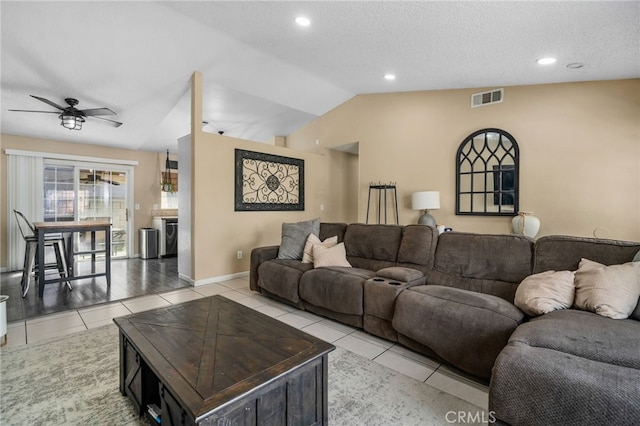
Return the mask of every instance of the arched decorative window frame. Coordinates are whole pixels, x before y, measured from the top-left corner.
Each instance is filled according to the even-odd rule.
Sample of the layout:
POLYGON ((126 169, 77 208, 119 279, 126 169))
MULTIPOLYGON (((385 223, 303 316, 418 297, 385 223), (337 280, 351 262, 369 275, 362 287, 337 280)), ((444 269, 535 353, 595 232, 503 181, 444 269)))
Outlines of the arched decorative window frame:
POLYGON ((519 148, 515 138, 509 133, 499 128, 486 128, 474 132, 465 138, 460 145, 456 154, 456 215, 507 216, 515 216, 519 210, 519 148), (493 151, 488 145, 488 133, 496 133, 499 135, 498 146, 505 151, 500 158, 496 154, 497 148, 493 151), (461 191, 461 174, 471 174, 470 191, 461 191), (503 177, 507 170, 513 180, 513 188, 502 188, 503 177), (461 210, 461 195, 468 195, 470 199, 470 211, 461 210), (479 150, 472 145, 475 137, 484 134, 484 146, 479 150), (484 175, 484 185, 478 188, 474 183, 473 175, 484 175), (479 207, 474 207, 473 197, 482 193, 484 204, 479 207), (509 208, 503 208, 503 196, 512 195, 514 204, 509 203, 509 208), (471 161, 471 172, 462 172, 461 167, 464 161, 471 161), (499 185, 497 190, 489 188, 488 179, 490 175, 499 185), (492 205, 495 210, 488 209, 487 200, 492 193, 495 200, 492 205), (475 161, 482 161, 485 168, 481 169, 472 167, 475 161), (490 158, 498 161, 493 164, 493 169, 487 169, 490 158), (504 138, 511 142, 511 148, 505 148, 504 138), (476 154, 476 159, 470 159, 469 155, 472 150, 476 154), (472 144, 468 152, 464 151, 468 144, 472 144), (499 174, 495 175, 495 166, 498 167, 499 174), (507 162, 507 157, 513 160, 507 162), (488 153, 487 157, 482 155, 488 153))

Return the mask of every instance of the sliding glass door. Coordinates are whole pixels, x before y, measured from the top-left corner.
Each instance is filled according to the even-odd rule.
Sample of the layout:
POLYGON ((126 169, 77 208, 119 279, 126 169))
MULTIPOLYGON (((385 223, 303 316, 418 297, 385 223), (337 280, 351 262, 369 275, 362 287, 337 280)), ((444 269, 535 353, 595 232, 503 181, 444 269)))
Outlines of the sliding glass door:
MULTIPOLYGON (((66 221, 107 220, 112 223, 111 239, 112 243, 112 257, 128 257, 130 244, 132 240, 131 236, 129 216, 129 207, 131 203, 129 185, 131 171, 129 167, 118 168, 113 165, 109 165, 66 161, 45 161, 44 168, 44 221, 66 221)), ((88 249, 90 236, 80 234, 76 236, 76 251, 84 251, 88 249)))
POLYGON ((53 165, 44 164, 44 171, 43 179, 44 189, 44 201, 43 203, 44 213, 43 217, 45 222, 54 221, 75 221, 75 206, 76 192, 73 166, 53 165))

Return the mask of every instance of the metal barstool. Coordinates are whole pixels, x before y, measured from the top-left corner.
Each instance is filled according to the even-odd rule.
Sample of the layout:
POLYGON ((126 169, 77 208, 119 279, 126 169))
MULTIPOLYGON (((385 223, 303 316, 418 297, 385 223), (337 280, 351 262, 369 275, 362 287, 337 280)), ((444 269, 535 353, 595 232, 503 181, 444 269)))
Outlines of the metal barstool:
MULTIPOLYGON (((26 244, 24 261, 21 284, 22 288, 22 298, 26 297, 29 289, 31 277, 35 266, 37 268, 41 266, 35 264, 38 247, 38 240, 34 226, 28 220, 22 213, 13 209, 20 232, 26 244)), ((60 281, 64 280, 70 291, 72 288, 70 283, 67 279, 68 273, 65 238, 62 234, 47 234, 45 237, 45 247, 53 247, 56 257, 56 264, 42 265, 45 268, 49 268, 56 267, 60 275, 60 281)))

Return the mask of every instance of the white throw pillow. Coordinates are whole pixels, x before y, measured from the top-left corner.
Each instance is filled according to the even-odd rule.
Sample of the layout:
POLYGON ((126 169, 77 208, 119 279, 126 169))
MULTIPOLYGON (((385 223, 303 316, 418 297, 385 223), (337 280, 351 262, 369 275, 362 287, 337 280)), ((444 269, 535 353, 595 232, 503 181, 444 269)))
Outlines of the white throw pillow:
POLYGON ((313 248, 314 264, 314 268, 325 267, 352 267, 346 258, 346 250, 343 242, 332 247, 325 247, 321 245, 315 245, 313 248))
POLYGON ((569 308, 573 305, 575 293, 575 289, 574 278, 575 272, 571 271, 547 271, 526 277, 517 288, 515 296, 514 304, 529 316, 535 316, 544 314, 556 310, 569 308))
POLYGON ((634 262, 608 266, 583 258, 580 263, 575 276, 576 289, 575 306, 581 309, 593 312, 600 315, 616 319, 626 319, 633 311, 640 296, 640 262, 634 262))
POLYGON ((325 247, 332 247, 338 244, 338 237, 336 236, 330 237, 322 241, 314 234, 310 234, 306 242, 303 253, 302 263, 314 263, 313 251, 313 247, 317 245, 321 245, 325 247))

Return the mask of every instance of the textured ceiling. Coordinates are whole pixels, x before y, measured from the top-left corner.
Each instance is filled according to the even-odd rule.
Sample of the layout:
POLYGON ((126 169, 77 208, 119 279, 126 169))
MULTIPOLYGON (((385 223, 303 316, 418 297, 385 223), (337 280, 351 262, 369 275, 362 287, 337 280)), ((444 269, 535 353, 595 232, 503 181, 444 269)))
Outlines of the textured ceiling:
POLYGON ((156 151, 176 149, 177 139, 189 132, 189 79, 195 69, 203 73, 205 130, 267 143, 274 135, 286 135, 357 94, 404 91, 516 85, 640 77, 640 1, 629 2, 360 2, 209 2, 4 2, 0 2, 1 36, 1 126, 4 133, 156 151), (115 129, 90 118, 80 132, 62 129, 56 115, 6 112, 10 109, 48 110, 48 106, 28 97, 31 93, 61 104, 66 96, 80 99, 79 108, 110 107, 124 125, 115 129), (541 68, 534 60, 543 56, 556 56, 558 64, 541 68), (298 28, 292 20, 301 13, 313 21, 309 28, 298 28), (381 77, 389 71, 398 75, 396 81, 388 82, 381 77), (567 69, 567 63, 584 62, 583 69, 567 69))

